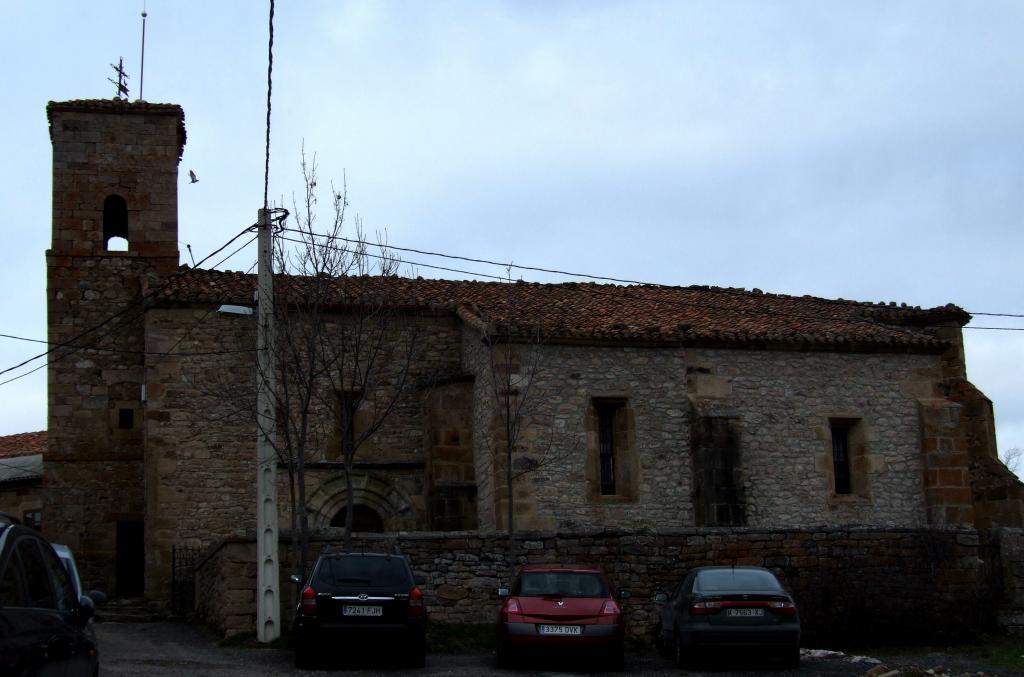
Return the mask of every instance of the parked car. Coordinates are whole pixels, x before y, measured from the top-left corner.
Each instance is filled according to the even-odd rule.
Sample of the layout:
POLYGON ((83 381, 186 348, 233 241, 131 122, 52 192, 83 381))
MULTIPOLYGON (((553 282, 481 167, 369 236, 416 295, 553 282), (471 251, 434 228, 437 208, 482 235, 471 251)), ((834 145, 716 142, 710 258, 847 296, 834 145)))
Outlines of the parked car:
POLYGON ((104 604, 107 600, 106 594, 97 590, 91 590, 87 592, 83 592, 77 564, 72 551, 67 545, 52 543, 51 544, 55 552, 67 569, 74 589, 76 598, 80 598, 84 595, 86 599, 92 602, 96 605, 104 604))
MULTIPOLYGON (((625 625, 623 613, 612 585, 600 568, 587 566, 529 565, 523 567, 509 588, 499 588, 498 595, 505 598, 500 608, 497 624, 497 661, 499 667, 505 667, 519 657, 543 652, 549 655, 602 659, 606 667, 615 670, 623 670, 625 625)), ((625 599, 629 597, 628 591, 620 591, 618 598, 625 599)))
POLYGON ((799 667, 801 626, 798 610, 792 598, 772 572, 764 568, 747 566, 718 566, 693 569, 679 582, 671 594, 657 593, 655 599, 662 603, 656 628, 655 643, 661 653, 673 657, 677 665, 684 666, 706 650, 717 648, 746 648, 770 652, 781 658, 788 668, 799 667))
POLYGON ((389 658, 400 655, 410 667, 421 667, 425 664, 427 612, 421 587, 425 580, 414 575, 408 560, 400 554, 369 553, 329 549, 318 557, 306 582, 298 574, 291 577, 292 582, 303 586, 292 627, 292 638, 296 667, 306 669, 323 659, 340 659, 357 651, 361 662, 372 656, 368 642, 379 640, 380 656, 389 658))
POLYGON ((94 613, 94 601, 90 597, 77 595, 71 577, 52 547, 37 531, 12 522, 0 524, 0 675, 9 676, 56 674, 72 676, 94 677, 99 674, 98 652, 95 640, 88 623, 94 613))

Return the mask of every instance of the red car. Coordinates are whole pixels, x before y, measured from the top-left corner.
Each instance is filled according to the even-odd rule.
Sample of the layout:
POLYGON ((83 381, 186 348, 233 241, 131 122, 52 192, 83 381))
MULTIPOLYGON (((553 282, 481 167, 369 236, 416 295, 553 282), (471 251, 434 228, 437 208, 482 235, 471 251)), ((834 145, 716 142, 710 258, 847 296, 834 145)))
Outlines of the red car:
MULTIPOLYGON (((599 568, 587 566, 529 565, 522 568, 510 588, 499 588, 499 596, 505 597, 498 616, 497 662, 499 667, 506 667, 514 660, 529 654, 544 652, 554 655, 579 655, 589 658, 601 659, 606 667, 616 670, 623 670, 624 616, 612 585, 599 568)), ((621 591, 617 597, 625 599, 629 597, 628 591, 621 591)))

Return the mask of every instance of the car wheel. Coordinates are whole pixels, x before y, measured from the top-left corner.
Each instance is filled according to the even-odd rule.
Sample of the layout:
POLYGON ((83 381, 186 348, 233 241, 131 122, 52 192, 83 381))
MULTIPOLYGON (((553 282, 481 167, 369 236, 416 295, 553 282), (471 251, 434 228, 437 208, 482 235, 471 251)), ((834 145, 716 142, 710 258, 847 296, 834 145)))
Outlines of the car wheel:
POLYGON ((655 628, 654 645, 659 655, 664 658, 669 658, 669 651, 663 636, 663 629, 660 623, 655 628))
POLYGON ((784 654, 784 668, 792 670, 799 670, 801 659, 800 648, 798 646, 790 649, 784 654))
POLYGON ((624 665, 624 646, 620 641, 612 649, 608 657, 607 670, 614 672, 623 672, 625 668, 624 665))
POLYGON ((294 664, 297 669, 304 670, 309 670, 314 668, 314 662, 309 652, 296 648, 294 651, 294 664))
POLYGON ((511 661, 508 648, 503 640, 499 638, 496 649, 496 664, 498 669, 506 669, 511 667, 511 661))
POLYGON ((409 653, 407 663, 409 667, 417 668, 421 668, 425 667, 426 661, 426 652, 425 647, 421 646, 412 649, 409 653))
POLYGON ((674 632, 673 651, 673 657, 675 665, 680 668, 685 668, 690 666, 693 662, 691 652, 685 647, 679 632, 674 632))

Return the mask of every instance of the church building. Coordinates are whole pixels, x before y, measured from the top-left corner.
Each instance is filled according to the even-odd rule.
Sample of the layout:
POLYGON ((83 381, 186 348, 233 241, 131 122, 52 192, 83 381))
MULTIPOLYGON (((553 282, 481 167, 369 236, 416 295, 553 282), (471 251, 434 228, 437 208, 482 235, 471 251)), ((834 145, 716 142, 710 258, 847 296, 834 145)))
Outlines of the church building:
MULTIPOLYGON (((322 342, 344 353, 346 335, 376 346, 374 378, 356 378, 351 353, 317 375, 309 407, 282 397, 277 416, 278 449, 292 449, 288 424, 301 408, 309 420, 304 457, 305 513, 313 529, 338 527, 350 516, 357 531, 502 531, 512 513, 516 529, 569 532, 597 528, 635 529, 836 525, 1022 527, 1023 487, 997 460, 991 402, 967 380, 961 329, 971 317, 955 305, 928 309, 701 286, 506 283, 384 276, 329 280, 279 278, 280 314, 302 307, 316 288, 325 314, 322 342)), ((48 342, 57 347, 48 366, 48 426, 43 477, 43 532, 74 549, 86 584, 125 597, 168 598, 173 546, 207 547, 255 528, 257 422, 253 408, 256 380, 255 274, 181 266, 177 215, 179 163, 186 141, 184 112, 178 105, 113 100, 50 102, 47 109, 53 152, 52 246, 47 253, 48 342)), ((296 457, 281 453, 278 466, 280 527, 291 528, 296 457)), ((279 389, 295 367, 280 361, 279 389)))

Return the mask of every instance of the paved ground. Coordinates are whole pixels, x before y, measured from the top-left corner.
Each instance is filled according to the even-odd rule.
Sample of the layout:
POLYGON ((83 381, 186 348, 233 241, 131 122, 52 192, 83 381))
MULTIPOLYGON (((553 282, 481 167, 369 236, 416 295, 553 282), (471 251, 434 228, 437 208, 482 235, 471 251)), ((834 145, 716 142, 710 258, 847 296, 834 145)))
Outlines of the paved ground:
MULTIPOLYGON (((180 623, 100 623, 95 626, 100 646, 101 677, 125 677, 129 676, 166 677, 185 675, 198 677, 263 676, 292 674, 309 676, 333 674, 329 671, 302 672, 293 667, 291 650, 281 648, 219 647, 214 639, 196 627, 180 623)), ((779 676, 868 675, 880 677, 891 668, 897 671, 887 676, 908 675, 927 677, 934 675, 1012 675, 1009 671, 994 670, 966 658, 938 653, 902 653, 897 656, 886 656, 883 664, 879 659, 831 652, 805 650, 800 671, 773 670, 770 674, 779 676)), ((498 671, 492 654, 465 654, 461 655, 429 655, 426 669, 414 671, 424 675, 444 675, 466 677, 484 674, 534 675, 539 674, 578 674, 559 666, 531 665, 515 671, 498 671)), ((648 676, 681 674, 666 660, 652 656, 627 656, 626 674, 648 676)), ((398 666, 363 665, 338 666, 339 674, 352 675, 402 674, 408 670, 398 666)), ((689 672, 694 675, 706 674, 722 677, 754 674, 771 666, 734 664, 709 672, 689 672)))

